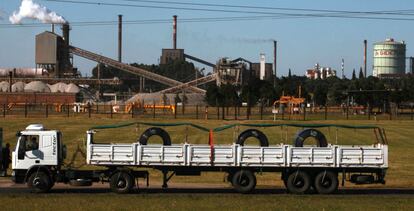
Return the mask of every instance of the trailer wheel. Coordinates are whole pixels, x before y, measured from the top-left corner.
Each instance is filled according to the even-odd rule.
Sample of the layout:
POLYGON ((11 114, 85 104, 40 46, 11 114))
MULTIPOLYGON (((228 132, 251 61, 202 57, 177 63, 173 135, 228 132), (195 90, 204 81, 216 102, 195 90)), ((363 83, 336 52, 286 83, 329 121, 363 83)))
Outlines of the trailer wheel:
POLYGON ((239 171, 238 171, 233 174, 232 183, 233 186, 236 191, 240 193, 249 193, 254 190, 254 189, 256 185, 256 178, 253 172, 252 172, 248 170, 241 170, 239 171))
POLYGON ((260 146, 264 147, 269 146, 268 140, 266 135, 262 132, 260 130, 254 129, 248 129, 244 131, 238 136, 237 141, 236 143, 242 146, 244 145, 246 140, 251 137, 257 138, 260 143, 260 146))
POLYGON ((294 142, 295 147, 303 147, 304 142, 307 138, 312 137, 316 139, 317 141, 317 146, 320 147, 327 147, 328 144, 326 138, 324 134, 318 130, 314 129, 306 129, 302 131, 301 131, 297 134, 295 139, 294 142))
POLYGON ((156 127, 151 127, 153 128, 149 128, 143 132, 138 141, 139 143, 143 145, 147 145, 148 139, 152 136, 157 136, 161 137, 162 141, 163 141, 163 145, 171 145, 171 139, 169 135, 164 129, 156 127))
POLYGON ((53 186, 54 185, 49 176, 45 173, 41 171, 37 172, 34 172, 29 176, 27 186, 35 192, 38 193, 45 193, 49 191, 53 186))
POLYGON ((118 172, 116 173, 110 177, 110 187, 113 192, 122 194, 129 193, 132 189, 134 185, 134 181, 133 177, 129 174, 125 172, 118 172))
POLYGON ((308 173, 304 171, 298 170, 299 171, 292 172, 288 177, 288 178, 286 182, 286 186, 288 190, 290 193, 299 194, 303 194, 308 191, 311 185, 311 181, 310 177, 308 173))
POLYGON ((316 175, 314 183, 314 186, 317 192, 321 194, 330 194, 336 191, 339 183, 337 175, 333 172, 329 171, 322 171, 316 175))

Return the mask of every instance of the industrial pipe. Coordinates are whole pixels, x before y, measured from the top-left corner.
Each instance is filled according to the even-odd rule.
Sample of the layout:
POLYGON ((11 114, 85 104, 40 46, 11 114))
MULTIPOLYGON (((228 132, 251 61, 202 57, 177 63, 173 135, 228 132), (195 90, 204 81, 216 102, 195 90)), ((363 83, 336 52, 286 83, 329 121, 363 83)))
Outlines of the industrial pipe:
POLYGON ((69 46, 69 34, 70 28, 69 24, 66 23, 62 25, 62 30, 63 36, 66 46, 69 46))

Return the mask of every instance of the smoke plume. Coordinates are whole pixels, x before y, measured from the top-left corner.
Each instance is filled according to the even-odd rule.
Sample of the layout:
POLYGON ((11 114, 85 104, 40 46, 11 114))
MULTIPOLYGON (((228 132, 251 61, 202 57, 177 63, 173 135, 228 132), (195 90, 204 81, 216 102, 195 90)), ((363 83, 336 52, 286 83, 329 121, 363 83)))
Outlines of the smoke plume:
POLYGON ((15 11, 12 13, 14 14, 9 17, 9 21, 14 24, 20 24, 23 19, 25 18, 36 19, 44 23, 49 23, 62 24, 67 22, 63 17, 59 15, 55 12, 51 11, 45 7, 40 5, 36 3, 31 0, 22 0, 19 10, 20 11, 15 11))
POLYGON ((269 39, 253 38, 234 38, 238 41, 244 43, 251 43, 255 44, 264 43, 272 42, 275 40, 273 39, 269 39))
POLYGON ((1 8, 0 10, 0 20, 3 20, 6 15, 6 14, 1 8))

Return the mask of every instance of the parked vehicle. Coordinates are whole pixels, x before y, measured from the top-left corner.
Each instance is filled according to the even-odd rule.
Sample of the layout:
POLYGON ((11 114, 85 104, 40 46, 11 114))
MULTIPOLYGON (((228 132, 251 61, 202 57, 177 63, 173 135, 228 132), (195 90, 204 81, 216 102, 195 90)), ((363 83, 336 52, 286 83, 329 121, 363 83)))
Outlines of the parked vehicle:
POLYGON ((143 169, 153 168, 161 171, 163 176, 163 188, 167 188, 169 179, 175 175, 199 175, 203 172, 227 172, 227 179, 238 193, 248 193, 254 190, 256 185, 256 172, 281 172, 281 178, 290 193, 302 194, 314 189, 319 194, 328 194, 337 191, 340 175, 344 184, 346 178, 353 183, 362 184, 385 183, 385 177, 388 166, 388 148, 384 132, 382 129, 375 130, 379 141, 373 145, 359 146, 331 145, 327 143, 325 136, 319 131, 315 129, 306 129, 299 133, 293 145, 282 144, 269 146, 266 136, 257 129, 249 129, 240 134, 236 143, 230 145, 198 144, 171 144, 170 136, 164 129, 156 127, 149 128, 144 132, 136 143, 124 144, 108 144, 94 143, 94 130, 87 130, 86 157, 86 163, 91 166, 103 167, 103 170, 80 170, 65 168, 63 164, 66 154, 66 149, 62 142, 62 133, 57 130, 47 130, 40 124, 30 125, 24 130, 17 133, 17 140, 16 149, 12 156, 13 162, 13 180, 17 183, 25 183, 36 192, 48 192, 55 183, 67 183, 73 185, 90 185, 94 182, 108 182, 111 190, 117 193, 128 193, 133 189, 137 178, 148 178, 149 172, 143 169), (243 141, 250 137, 254 137, 260 140, 261 146, 246 146, 243 141), (160 136, 164 144, 149 144, 148 139, 152 136, 160 136), (317 146, 310 146, 304 145, 304 141, 311 136, 318 140, 317 146))

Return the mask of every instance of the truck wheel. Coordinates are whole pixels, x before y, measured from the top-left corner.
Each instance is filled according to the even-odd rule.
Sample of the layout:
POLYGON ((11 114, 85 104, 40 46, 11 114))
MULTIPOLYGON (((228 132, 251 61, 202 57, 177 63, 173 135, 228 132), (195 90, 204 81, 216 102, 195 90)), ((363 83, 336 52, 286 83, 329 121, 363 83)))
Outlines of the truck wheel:
POLYGON ((122 194, 129 193, 132 189, 134 185, 134 181, 133 177, 129 174, 125 172, 118 172, 111 176, 110 181, 110 187, 113 192, 122 194))
POLYGON ((236 191, 240 193, 249 193, 254 190, 254 189, 256 185, 256 178, 253 172, 252 172, 248 170, 240 170, 233 174, 232 183, 233 186, 236 191))
POLYGON ((142 145, 147 145, 148 139, 152 136, 157 136, 161 137, 162 141, 163 141, 163 145, 166 145, 170 146, 171 144, 171 139, 169 135, 166 131, 161 128, 156 127, 152 127, 144 131, 143 133, 138 140, 138 142, 142 145))
POLYGON ((246 140, 251 137, 257 138, 260 143, 260 146, 264 147, 269 146, 268 140, 266 135, 262 132, 256 129, 249 129, 244 131, 239 135, 236 143, 242 146, 244 145, 246 140))
POLYGON ((321 194, 330 194, 336 191, 339 183, 337 175, 333 172, 329 171, 322 171, 316 175, 314 185, 317 192, 321 194))
POLYGON ((298 170, 290 174, 286 182, 286 186, 288 190, 290 193, 299 194, 303 194, 309 190, 311 184, 311 180, 309 174, 304 171, 302 171, 298 170))
POLYGON ((297 147, 303 147, 304 142, 307 138, 312 137, 316 139, 317 141, 317 146, 320 147, 327 147, 328 144, 326 138, 324 134, 318 130, 314 129, 306 129, 302 131, 301 131, 297 134, 295 139, 294 142, 294 146, 297 147))
POLYGON ((38 193, 45 193, 49 191, 52 188, 53 184, 53 183, 50 178, 46 173, 39 171, 41 172, 34 172, 29 176, 27 186, 35 192, 38 193))

